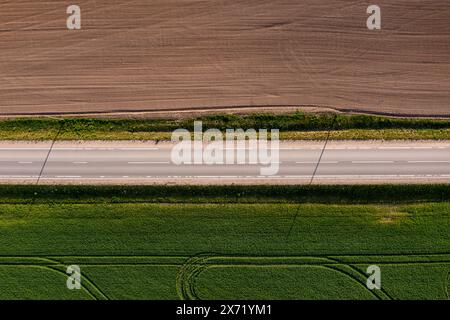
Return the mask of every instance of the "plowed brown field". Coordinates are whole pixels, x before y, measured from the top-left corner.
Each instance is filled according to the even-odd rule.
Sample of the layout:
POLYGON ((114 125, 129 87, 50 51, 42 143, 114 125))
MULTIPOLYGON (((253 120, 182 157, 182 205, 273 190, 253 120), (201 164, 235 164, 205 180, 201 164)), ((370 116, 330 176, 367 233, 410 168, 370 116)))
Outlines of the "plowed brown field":
POLYGON ((340 109, 406 115, 450 115, 450 2, 446 0, 382 0, 370 1, 316 0, 76 0, 70 1, 0 0, 0 114, 77 113, 152 110, 167 110, 251 106, 319 106, 340 109), (371 31, 366 28, 367 6, 376 3, 382 8, 382 31, 371 31), (66 28, 66 7, 72 4, 80 5, 82 12, 82 29, 70 31, 66 28))

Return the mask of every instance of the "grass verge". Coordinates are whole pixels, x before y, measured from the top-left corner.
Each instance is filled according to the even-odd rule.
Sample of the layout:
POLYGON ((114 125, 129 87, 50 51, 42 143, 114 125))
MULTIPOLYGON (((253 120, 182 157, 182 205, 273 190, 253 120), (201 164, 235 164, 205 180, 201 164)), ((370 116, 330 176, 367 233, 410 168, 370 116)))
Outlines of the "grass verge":
POLYGON ((0 185, 0 203, 138 203, 142 202, 153 203, 322 203, 351 204, 384 203, 450 202, 450 185, 422 185, 363 185, 359 186, 349 185, 324 185, 306 186, 302 185, 274 186, 267 185, 255 186, 164 186, 59 186, 0 185))
POLYGON ((59 139, 64 140, 170 140, 172 131, 182 128, 192 131, 194 120, 202 121, 204 130, 215 128, 222 130, 231 129, 280 129, 281 139, 306 140, 321 140, 325 138, 329 129, 334 128, 330 139, 341 140, 383 139, 388 140, 406 139, 445 140, 450 139, 450 120, 434 119, 410 119, 360 115, 308 114, 297 112, 290 114, 283 114, 219 115, 177 120, 169 119, 106 119, 72 118, 63 119, 37 118, 10 119, 0 121, 0 140, 51 140, 59 133, 59 139))

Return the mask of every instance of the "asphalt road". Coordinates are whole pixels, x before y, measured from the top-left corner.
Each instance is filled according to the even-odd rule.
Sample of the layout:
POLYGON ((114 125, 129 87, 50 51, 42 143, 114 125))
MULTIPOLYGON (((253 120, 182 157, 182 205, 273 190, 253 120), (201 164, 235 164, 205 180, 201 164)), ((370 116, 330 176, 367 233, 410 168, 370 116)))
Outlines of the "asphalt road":
POLYGON ((260 169, 268 166, 253 164, 213 165, 177 165, 172 163, 170 155, 174 145, 170 143, 93 142, 89 143, 57 143, 49 153, 51 143, 0 143, 0 181, 4 183, 36 183, 39 177, 39 183, 119 183, 123 184, 162 183, 250 184, 259 183, 287 184, 298 183, 333 183, 414 182, 450 182, 450 142, 432 143, 329 142, 324 150, 325 143, 285 142, 280 144, 279 170, 277 174, 272 176, 261 176, 260 169))

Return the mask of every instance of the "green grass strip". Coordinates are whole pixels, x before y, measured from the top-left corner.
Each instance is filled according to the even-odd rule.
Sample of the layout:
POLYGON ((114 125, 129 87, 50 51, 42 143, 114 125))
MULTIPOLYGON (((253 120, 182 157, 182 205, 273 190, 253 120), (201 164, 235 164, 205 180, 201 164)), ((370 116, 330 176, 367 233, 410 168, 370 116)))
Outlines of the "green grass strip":
POLYGON ((335 131, 330 138, 338 140, 349 139, 450 139, 450 119, 414 119, 361 115, 312 114, 299 112, 288 114, 282 114, 216 115, 185 119, 104 119, 82 118, 61 118, 60 120, 51 118, 23 118, 0 120, 0 140, 49 140, 53 138, 60 127, 60 121, 64 122, 59 136, 59 140, 168 140, 175 129, 184 128, 192 131, 194 121, 202 121, 204 130, 215 128, 222 130, 231 129, 280 129, 282 139, 304 139, 311 140, 324 139, 329 128, 333 127, 335 131), (336 119, 333 125, 334 116, 336 119))
POLYGON ((279 186, 161 186, 154 185, 150 186, 43 186, 21 185, 0 185, 0 203, 282 203, 324 203, 347 204, 382 203, 409 203, 432 202, 450 202, 450 185, 441 185, 362 185, 358 186, 348 185, 325 185, 305 186, 301 185, 279 186))

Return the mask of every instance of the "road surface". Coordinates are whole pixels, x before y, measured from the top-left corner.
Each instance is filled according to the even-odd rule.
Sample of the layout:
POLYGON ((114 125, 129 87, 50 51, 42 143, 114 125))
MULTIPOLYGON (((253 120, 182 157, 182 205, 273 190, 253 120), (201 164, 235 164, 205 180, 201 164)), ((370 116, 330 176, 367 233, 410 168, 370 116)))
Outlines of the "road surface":
POLYGON ((50 152, 51 142, 34 143, 26 142, 2 142, 0 146, 0 182, 7 183, 60 183, 141 184, 163 183, 184 184, 268 184, 351 183, 387 183, 404 182, 415 183, 438 182, 450 182, 450 142, 329 142, 324 150, 325 142, 281 142, 279 152, 279 170, 274 176, 262 176, 260 170, 268 165, 247 164, 217 165, 175 165, 171 159, 171 150, 175 144, 167 142, 158 143, 148 142, 56 142, 50 152))

